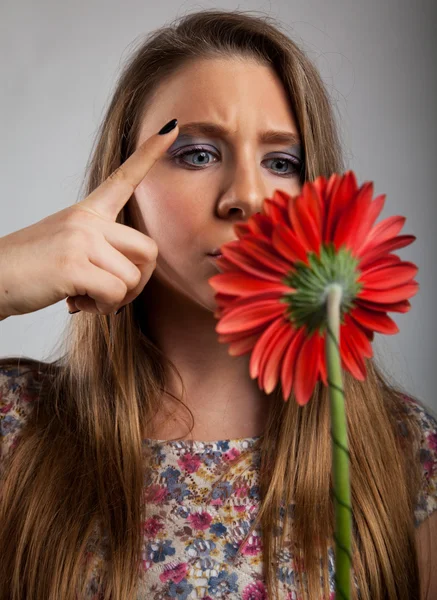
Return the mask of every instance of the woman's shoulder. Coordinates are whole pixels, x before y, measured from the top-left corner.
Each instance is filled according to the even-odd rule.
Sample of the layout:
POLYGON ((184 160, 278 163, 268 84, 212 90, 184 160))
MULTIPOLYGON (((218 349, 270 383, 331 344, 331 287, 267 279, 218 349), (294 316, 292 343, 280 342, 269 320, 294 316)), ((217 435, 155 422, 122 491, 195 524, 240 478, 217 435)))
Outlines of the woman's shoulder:
POLYGON ((422 469, 422 483, 415 511, 415 523, 416 527, 427 517, 437 510, 437 415, 435 411, 424 402, 411 396, 403 395, 402 397, 405 402, 405 406, 408 411, 415 416, 419 426, 421 434, 419 453, 419 458, 422 469))
POLYGON ((409 395, 403 394, 402 396, 404 408, 411 414, 415 416, 420 427, 421 435, 421 445, 435 457, 437 451, 436 447, 437 421, 437 411, 425 402, 409 395))
POLYGON ((4 461, 15 447, 18 442, 21 431, 34 407, 40 392, 43 372, 40 368, 41 362, 27 359, 24 363, 17 359, 0 359, 0 477, 4 461))

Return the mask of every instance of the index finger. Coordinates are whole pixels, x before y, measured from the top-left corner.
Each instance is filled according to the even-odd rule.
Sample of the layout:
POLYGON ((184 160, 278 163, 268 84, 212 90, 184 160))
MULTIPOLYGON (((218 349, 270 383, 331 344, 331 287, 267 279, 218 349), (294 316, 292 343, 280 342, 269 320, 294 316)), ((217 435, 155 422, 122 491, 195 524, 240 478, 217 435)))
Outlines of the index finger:
POLYGON ((114 221, 122 208, 132 195, 136 188, 154 164, 175 140, 179 131, 176 119, 172 119, 157 133, 147 139, 105 180, 89 195, 83 200, 76 204, 104 218, 114 221))

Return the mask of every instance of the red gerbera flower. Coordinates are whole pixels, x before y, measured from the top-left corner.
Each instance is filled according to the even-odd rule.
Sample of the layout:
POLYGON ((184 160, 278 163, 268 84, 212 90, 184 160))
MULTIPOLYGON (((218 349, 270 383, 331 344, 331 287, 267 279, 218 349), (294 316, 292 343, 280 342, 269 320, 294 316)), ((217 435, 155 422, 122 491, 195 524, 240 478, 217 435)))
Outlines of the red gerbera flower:
POLYGON ((299 406, 307 403, 319 378, 327 385, 327 372, 325 355, 326 317, 326 297, 329 286, 335 282, 342 287, 340 334, 341 365, 360 381, 366 378, 364 357, 370 358, 373 354, 371 343, 375 333, 395 334, 399 331, 395 322, 387 315, 388 311, 405 313, 412 308, 408 299, 417 293, 418 283, 413 279, 419 269, 413 263, 403 261, 391 251, 411 244, 417 238, 412 235, 398 235, 405 222, 405 217, 391 216, 374 225, 385 203, 385 194, 373 199, 373 182, 365 182, 359 189, 353 170, 342 175, 334 174, 328 179, 320 175, 314 182, 304 182, 301 195, 293 196, 277 189, 272 199, 265 198, 262 213, 255 214, 247 222, 234 225, 234 231, 240 239, 221 246, 223 256, 216 261, 222 272, 208 280, 216 293, 219 342, 230 344, 229 354, 235 356, 251 353, 250 376, 258 379, 259 388, 270 394, 280 380, 285 402, 293 390, 299 406))

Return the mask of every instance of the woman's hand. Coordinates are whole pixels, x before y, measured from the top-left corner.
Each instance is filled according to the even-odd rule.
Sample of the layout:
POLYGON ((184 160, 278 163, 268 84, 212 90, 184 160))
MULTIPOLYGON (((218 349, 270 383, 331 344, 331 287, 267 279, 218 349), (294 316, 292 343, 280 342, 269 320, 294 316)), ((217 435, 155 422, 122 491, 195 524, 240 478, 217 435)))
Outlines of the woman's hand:
POLYGON ((68 298, 67 303, 71 312, 78 309, 92 313, 108 314, 129 303, 139 295, 149 280, 155 268, 158 249, 154 240, 139 231, 115 221, 120 211, 154 164, 176 139, 178 130, 177 125, 164 135, 156 134, 147 139, 128 159, 85 199, 30 226, 0 238, 0 318, 34 312, 68 298))

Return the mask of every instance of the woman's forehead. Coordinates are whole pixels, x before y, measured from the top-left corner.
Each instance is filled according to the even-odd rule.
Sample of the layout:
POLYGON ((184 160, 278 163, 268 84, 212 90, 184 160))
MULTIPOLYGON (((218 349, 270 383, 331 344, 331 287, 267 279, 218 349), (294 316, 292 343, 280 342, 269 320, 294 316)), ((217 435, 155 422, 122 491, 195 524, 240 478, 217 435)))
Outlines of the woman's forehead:
POLYGON ((228 65, 229 61, 202 61, 197 69, 194 63, 190 65, 190 70, 184 69, 165 81, 157 89, 144 115, 141 127, 141 138, 145 139, 154 133, 157 125, 171 114, 177 118, 180 132, 178 140, 196 137, 213 137, 227 139, 240 133, 244 135, 255 135, 261 143, 285 143, 290 147, 300 142, 292 109, 286 92, 278 78, 263 66, 251 63, 250 68, 245 68, 244 64, 238 61, 234 70, 228 65), (208 62, 214 65, 208 68, 208 62))

